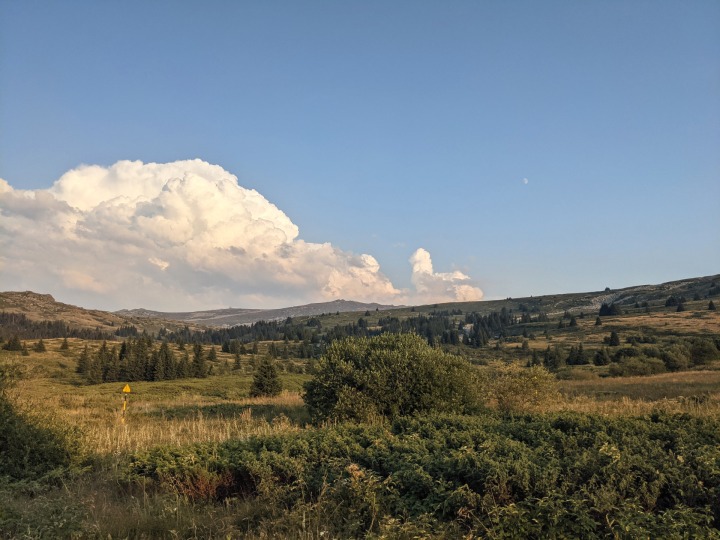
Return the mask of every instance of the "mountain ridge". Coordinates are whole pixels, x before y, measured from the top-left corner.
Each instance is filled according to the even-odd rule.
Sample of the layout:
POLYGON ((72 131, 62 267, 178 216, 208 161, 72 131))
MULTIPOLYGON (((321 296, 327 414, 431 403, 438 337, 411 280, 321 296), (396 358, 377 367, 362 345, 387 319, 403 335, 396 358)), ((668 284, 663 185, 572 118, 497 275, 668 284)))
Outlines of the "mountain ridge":
POLYGON ((379 310, 383 311, 402 308, 406 306, 387 305, 376 303, 366 303, 339 299, 334 301, 307 304, 282 308, 264 309, 228 308, 190 312, 164 312, 149 310, 142 308, 115 311, 115 315, 157 318, 188 322, 209 326, 232 326, 240 324, 251 324, 260 320, 271 321, 283 320, 290 317, 310 316, 336 312, 359 312, 379 310))
MULTIPOLYGON (((670 296, 693 298, 708 298, 720 295, 720 274, 700 277, 688 278, 651 285, 647 284, 599 291, 555 294, 473 302, 455 302, 412 307, 339 300, 273 309, 255 309, 229 308, 191 312, 162 312, 141 308, 111 312, 84 308, 56 301, 52 295, 30 291, 14 291, 0 292, 0 312, 23 314, 33 321, 62 321, 76 328, 98 329, 111 334, 124 325, 133 325, 140 331, 157 332, 161 329, 178 330, 187 326, 193 329, 212 327, 225 327, 262 321, 275 321, 293 317, 315 316, 323 314, 352 313, 380 310, 401 317, 432 313, 437 309, 448 310, 459 309, 465 312, 474 311, 485 314, 505 308, 511 310, 536 309, 552 315, 566 311, 573 313, 593 313, 604 303, 614 303, 628 307, 637 303, 648 302, 655 305, 662 303, 670 296)), ((345 325, 353 317, 339 317, 345 325)))

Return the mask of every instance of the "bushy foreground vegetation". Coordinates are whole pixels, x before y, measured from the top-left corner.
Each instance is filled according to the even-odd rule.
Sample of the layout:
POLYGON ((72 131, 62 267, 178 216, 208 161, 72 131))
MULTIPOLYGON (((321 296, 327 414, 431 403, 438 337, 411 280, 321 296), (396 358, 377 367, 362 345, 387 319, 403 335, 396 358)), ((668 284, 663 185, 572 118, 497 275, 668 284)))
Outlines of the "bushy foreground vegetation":
POLYGON ((505 416, 490 412, 480 416, 439 416, 398 418, 390 425, 347 424, 282 435, 183 448, 159 448, 134 456, 128 468, 128 479, 134 482, 150 481, 155 486, 194 500, 253 501, 252 511, 239 512, 238 520, 248 532, 263 531, 272 536, 296 536, 306 529, 341 538, 371 535, 407 538, 433 536, 461 537, 469 534, 493 538, 611 538, 615 537, 680 538, 718 537, 720 519, 720 425, 715 421, 680 416, 610 419, 577 414, 505 416))

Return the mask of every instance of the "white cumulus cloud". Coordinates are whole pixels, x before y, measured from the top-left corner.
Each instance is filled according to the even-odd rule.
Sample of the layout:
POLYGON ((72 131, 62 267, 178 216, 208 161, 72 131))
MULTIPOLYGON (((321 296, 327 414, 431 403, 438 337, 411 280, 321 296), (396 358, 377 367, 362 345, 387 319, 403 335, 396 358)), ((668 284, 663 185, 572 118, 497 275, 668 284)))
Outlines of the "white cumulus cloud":
POLYGON ((182 310, 225 306, 272 307, 341 298, 392 303, 416 303, 479 299, 483 294, 462 272, 434 273, 429 253, 421 248, 411 257, 413 290, 398 290, 382 272, 376 259, 369 254, 354 254, 327 243, 309 243, 299 238, 299 229, 283 212, 257 192, 239 185, 236 177, 222 168, 197 159, 163 164, 123 160, 109 167, 84 165, 67 172, 47 190, 16 190, 0 178, 0 271, 3 289, 28 289, 55 294, 84 305, 182 310))
POLYGON ((458 271, 447 273, 434 273, 430 252, 422 248, 418 248, 409 260, 412 266, 412 274, 411 279, 415 289, 413 296, 415 303, 433 303, 453 301, 476 301, 482 299, 483 291, 472 284, 470 277, 458 271))

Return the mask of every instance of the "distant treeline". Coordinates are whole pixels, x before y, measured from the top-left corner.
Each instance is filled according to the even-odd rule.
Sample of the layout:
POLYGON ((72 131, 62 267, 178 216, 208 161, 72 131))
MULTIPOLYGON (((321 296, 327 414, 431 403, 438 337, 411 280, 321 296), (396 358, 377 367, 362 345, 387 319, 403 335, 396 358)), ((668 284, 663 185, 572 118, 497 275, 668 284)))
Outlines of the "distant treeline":
POLYGON ((428 315, 420 315, 404 319, 390 316, 381 318, 373 325, 366 319, 368 312, 356 322, 324 328, 320 319, 314 316, 303 323, 295 323, 290 317, 283 321, 262 321, 248 325, 201 331, 192 331, 188 328, 174 332, 161 332, 159 337, 178 343, 192 343, 197 342, 222 346, 224 352, 234 352, 249 343, 260 341, 290 341, 301 342, 302 357, 318 356, 327 345, 336 340, 348 337, 371 337, 386 333, 414 333, 424 337, 431 345, 444 344, 456 345, 463 344, 475 348, 484 347, 491 338, 505 337, 518 332, 511 332, 510 327, 520 324, 549 321, 547 314, 539 312, 533 317, 526 310, 519 316, 504 307, 501 311, 483 315, 473 312, 463 315, 461 310, 445 311, 436 311, 428 315))
POLYGON ((72 328, 62 321, 33 321, 23 314, 17 313, 0 312, 0 338, 6 340, 12 337, 16 336, 21 339, 56 338, 68 337, 92 340, 112 339, 112 336, 98 328, 94 329, 86 329, 72 328))

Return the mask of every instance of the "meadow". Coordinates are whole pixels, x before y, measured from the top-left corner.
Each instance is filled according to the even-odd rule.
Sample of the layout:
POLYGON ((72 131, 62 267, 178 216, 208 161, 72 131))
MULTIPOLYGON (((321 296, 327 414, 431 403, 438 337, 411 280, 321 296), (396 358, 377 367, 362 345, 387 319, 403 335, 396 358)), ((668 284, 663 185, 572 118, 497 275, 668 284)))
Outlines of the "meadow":
MULTIPOLYGON (((494 339, 484 349, 445 348, 474 362, 478 406, 462 413, 437 412, 393 418, 374 416, 350 423, 335 418, 315 423, 303 399, 303 386, 313 378, 315 359, 277 359, 283 391, 276 397, 250 397, 255 361, 271 352, 270 342, 260 342, 257 355, 243 354, 237 370, 234 355, 218 351, 211 377, 132 383, 124 415, 122 383, 89 384, 76 370, 78 358, 86 343, 93 352, 101 342, 80 340, 44 339, 45 352, 34 352, 37 339, 25 340, 28 355, 2 350, 4 421, 17 435, 14 440, 2 439, 8 459, 0 475, 0 537, 7 538, 470 538, 657 538, 720 537, 720 359, 648 376, 610 376, 610 365, 570 365, 552 374, 541 368, 525 368, 531 353, 583 343, 591 351, 607 346, 605 339, 614 328, 626 342, 633 337, 653 337, 654 344, 634 344, 635 348, 668 347, 682 339, 716 339, 720 333, 717 314, 704 311, 699 308, 685 312, 636 310, 595 324, 595 316, 580 317, 572 328, 558 328, 557 321, 524 328, 535 337, 494 339)), ((370 325, 383 314, 369 313, 370 325)))

